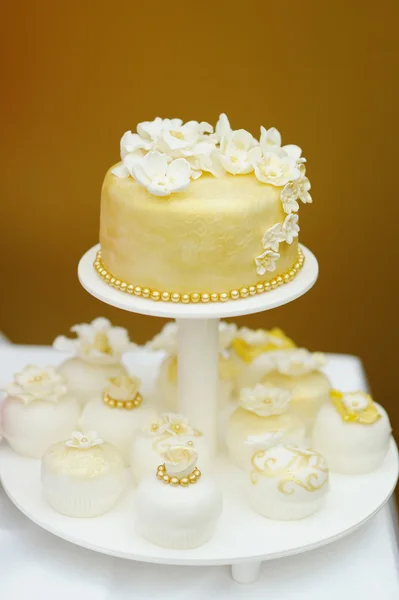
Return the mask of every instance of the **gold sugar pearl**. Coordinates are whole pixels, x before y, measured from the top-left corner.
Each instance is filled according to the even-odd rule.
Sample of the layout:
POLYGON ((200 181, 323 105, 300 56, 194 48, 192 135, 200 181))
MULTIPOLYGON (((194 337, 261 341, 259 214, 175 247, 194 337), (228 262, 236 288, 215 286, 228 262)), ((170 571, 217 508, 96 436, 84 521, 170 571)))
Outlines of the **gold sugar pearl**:
POLYGON ((278 280, 274 279, 270 282, 272 289, 274 289, 278 286, 277 281, 278 280))
POLYGON ((184 487, 188 486, 190 483, 190 481, 188 477, 184 477, 180 479, 180 485, 184 487))
POLYGON ((134 292, 134 286, 130 284, 129 286, 128 284, 126 291, 128 292, 126 293, 133 294, 134 292))
POLYGON ((249 286, 248 290, 250 295, 252 296, 257 294, 256 286, 251 285, 253 286, 249 286))
POLYGON ((170 481, 170 476, 168 474, 164 474, 166 475, 163 475, 162 479, 164 483, 169 483, 170 481))
POLYGON ((285 273, 283 277, 284 283, 288 283, 289 282, 291 278, 289 274, 285 273))
POLYGON ((127 410, 131 410, 135 407, 134 406, 133 402, 129 401, 126 401, 125 406, 125 407, 127 410))
POLYGON ((230 298, 233 300, 237 300, 240 296, 239 291, 237 290, 234 290, 230 291, 230 298))
POLYGON ((264 285, 264 291, 267 292, 271 290, 272 288, 271 289, 271 284, 268 282, 267 281, 264 285))
POLYGON ((200 470, 196 468, 197 469, 194 469, 193 473, 198 479, 201 475, 201 474, 200 470))
POLYGON ((169 292, 163 292, 161 296, 161 300, 165 302, 168 302, 170 300, 170 296, 171 296, 169 292))
POLYGON ((247 298, 249 295, 249 289, 244 287, 240 289, 240 294, 241 298, 247 298))
POLYGON ((192 294, 191 295, 191 301, 194 303, 198 303, 200 300, 201 299, 201 295, 198 293, 194 293, 192 294))
POLYGON ((155 301, 159 301, 161 299, 161 295, 159 291, 155 291, 154 289, 151 294, 151 299, 155 301))
POLYGON ((190 440, 190 441, 187 442, 187 445, 192 447, 193 445, 194 447, 194 442, 190 440))
POLYGON ((201 295, 201 301, 204 303, 208 303, 210 300, 210 295, 206 293, 205 293, 201 295))
POLYGON ((122 401, 117 401, 116 403, 116 407, 120 409, 123 408, 124 408, 124 402, 122 401))
POLYGON ((221 293, 219 297, 221 302, 224 302, 228 301, 228 294, 226 293, 221 293))
POLYGON ((145 298, 149 298, 151 294, 151 290, 148 288, 144 288, 142 291, 142 296, 145 298))
POLYGON ((275 279, 277 279, 277 285, 279 286, 283 285, 283 278, 280 276, 279 276, 275 279))
POLYGON ((170 480, 171 485, 176 486, 180 485, 178 484, 180 483, 178 478, 176 477, 172 477, 170 480))
POLYGON ((139 296, 143 295, 142 294, 142 288, 139 286, 135 286, 134 289, 134 295, 139 296))
POLYGON ((112 399, 108 399, 108 405, 113 408, 114 407, 116 406, 116 401, 112 399))
POLYGON ((188 304, 190 301, 190 296, 188 294, 185 294, 181 295, 181 302, 185 304, 188 304))
POLYGON ((216 293, 212 293, 210 297, 212 302, 218 302, 219 300, 219 294, 216 293))
POLYGON ((127 283, 126 282, 122 282, 120 285, 120 290, 122 291, 126 291, 127 285, 127 283))
POLYGON ((256 286, 256 290, 258 294, 263 293, 265 288, 264 289, 264 284, 262 283, 258 283, 256 286))
POLYGON ((191 483, 195 483, 197 482, 197 478, 193 472, 190 476, 189 474, 189 480, 191 483))
POLYGON ((156 423, 152 423, 154 424, 151 424, 151 430, 153 431, 157 431, 159 427, 160 426, 156 423))
POLYGON ((180 301, 180 294, 176 293, 173 293, 171 296, 171 298, 172 302, 177 303, 180 301))

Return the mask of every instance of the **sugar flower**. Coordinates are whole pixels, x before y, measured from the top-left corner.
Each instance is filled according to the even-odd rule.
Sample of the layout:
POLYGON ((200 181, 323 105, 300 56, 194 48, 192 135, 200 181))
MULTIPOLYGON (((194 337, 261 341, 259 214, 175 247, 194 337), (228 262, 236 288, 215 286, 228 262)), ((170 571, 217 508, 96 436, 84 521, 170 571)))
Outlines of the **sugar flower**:
POLYGON ((64 378, 60 375, 54 367, 40 367, 28 365, 21 372, 14 374, 14 382, 6 386, 3 390, 9 395, 21 399, 26 405, 35 400, 43 400, 56 403, 63 396, 67 393, 67 389, 64 378))
POLYGON ((240 392, 240 406, 246 410, 254 413, 260 416, 265 417, 282 414, 288 410, 292 395, 288 390, 274 386, 270 384, 258 384, 251 388, 242 388, 240 392))
POLYGON ((312 353, 303 348, 278 353, 276 357, 276 370, 282 374, 292 376, 299 376, 319 370, 326 365, 326 359, 323 353, 318 352, 312 353))
POLYGON ((294 238, 298 236, 300 229, 298 225, 298 215, 292 213, 288 214, 284 221, 281 231, 284 237, 284 241, 289 244, 292 244, 294 238))
POLYGON ((280 254, 272 250, 267 250, 255 258, 256 268, 258 275, 264 275, 267 271, 273 272, 276 268, 276 261, 280 258, 280 254))
POLYGON ((198 453, 192 446, 181 444, 172 445, 164 446, 164 450, 161 454, 161 457, 164 461, 167 473, 171 476, 186 477, 193 471, 198 459, 198 453))
POLYGON ((169 163, 166 155, 156 151, 151 151, 140 160, 134 162, 131 166, 131 173, 135 180, 146 188, 152 194, 158 196, 167 196, 174 192, 178 192, 183 190, 189 185, 191 169, 190 165, 185 159, 181 158, 173 160, 169 163))
POLYGON ((256 141, 250 133, 243 129, 232 132, 227 136, 223 137, 220 146, 220 162, 226 171, 234 175, 251 173, 254 169, 254 163, 262 158, 262 152, 256 141))
POLYGON ((86 433, 83 433, 79 431, 73 431, 70 439, 65 442, 65 446, 67 447, 85 450, 93 447, 98 446, 103 444, 103 439, 99 438, 97 432, 93 431, 90 431, 86 433))
POLYGON ((279 223, 269 228, 264 235, 262 239, 263 249, 270 249, 274 251, 274 252, 278 252, 279 247, 279 243, 285 241, 285 234, 283 233, 281 225, 279 223))
POLYGON ((281 199, 284 210, 287 214, 298 211, 299 207, 298 200, 304 203, 312 203, 312 198, 309 192, 311 185, 309 180, 305 175, 306 171, 304 165, 299 165, 300 176, 297 180, 287 183, 281 192, 281 199))
POLYGON ((112 377, 108 379, 108 382, 103 392, 116 401, 126 401, 133 400, 136 396, 139 390, 141 383, 140 378, 123 375, 122 376, 112 377))
POLYGON ((296 159, 288 156, 281 150, 277 152, 268 151, 254 164, 255 175, 259 181, 278 187, 284 186, 290 181, 298 179, 300 176, 300 172, 296 165, 296 159))

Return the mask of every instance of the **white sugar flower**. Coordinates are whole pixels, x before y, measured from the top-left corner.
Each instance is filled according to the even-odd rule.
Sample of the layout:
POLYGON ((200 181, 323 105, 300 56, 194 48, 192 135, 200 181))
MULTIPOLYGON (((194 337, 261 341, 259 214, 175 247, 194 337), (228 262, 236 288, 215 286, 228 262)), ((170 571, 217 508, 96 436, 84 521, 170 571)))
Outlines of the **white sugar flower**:
POLYGON ((292 395, 288 390, 274 386, 270 384, 257 384, 251 388, 242 388, 240 392, 240 406, 246 410, 254 413, 260 416, 265 417, 282 414, 288 410, 292 395))
POLYGON ((103 392, 111 398, 117 401, 127 401, 135 399, 141 384, 140 378, 123 375, 122 376, 112 377, 108 379, 108 382, 103 392))
POLYGON ((193 471, 198 459, 198 452, 191 446, 180 444, 164 446, 165 450, 161 453, 161 457, 164 461, 167 473, 171 476, 178 476, 181 478, 189 475, 193 471))
POLYGON ((259 181, 279 187, 284 186, 290 181, 300 178, 300 172, 296 165, 296 158, 288 157, 282 150, 278 149, 278 153, 269 151, 265 153, 259 161, 255 163, 254 167, 256 176, 259 181))
POLYGON ((191 436, 196 435, 196 431, 189 423, 187 418, 183 415, 175 413, 166 413, 163 414, 159 423, 158 432, 159 435, 167 434, 169 436, 191 436))
POLYGON ((267 230, 262 239, 263 248, 266 250, 269 249, 273 250, 274 252, 278 252, 279 246, 281 242, 285 241, 285 235, 282 231, 281 225, 278 223, 267 230))
POLYGON ((63 396, 67 393, 67 389, 64 378, 60 375, 54 367, 40 367, 28 365, 21 372, 14 374, 14 382, 6 386, 3 390, 9 395, 20 399, 26 404, 36 400, 44 400, 55 403, 63 396))
POLYGON ((292 244, 295 237, 298 237, 298 233, 300 229, 297 223, 299 218, 298 215, 292 213, 288 214, 284 221, 282 228, 282 232, 284 239, 287 244, 292 244))
POLYGON ((284 211, 288 214, 299 211, 299 205, 297 201, 300 200, 304 203, 312 203, 312 199, 309 190, 312 188, 309 180, 305 175, 306 171, 304 165, 299 165, 300 178, 295 181, 288 182, 281 192, 281 198, 283 205, 284 211))
POLYGON ((178 126, 164 127, 158 140, 157 144, 157 148, 161 151, 176 157, 191 156, 193 147, 204 139, 209 134, 213 133, 213 128, 210 124, 205 122, 190 121, 178 126))
POLYGON ((254 162, 261 160, 262 152, 256 141, 250 133, 244 129, 240 129, 231 133, 222 139, 220 145, 220 161, 225 170, 234 175, 251 173, 254 169, 254 162))
POLYGON ((364 411, 368 407, 370 403, 370 396, 363 392, 353 392, 349 393, 344 393, 342 396, 342 402, 347 410, 353 413, 360 413, 364 411))
POLYGON ((109 320, 101 317, 88 324, 84 323, 75 325, 71 327, 70 331, 76 334, 77 338, 71 339, 64 336, 59 336, 54 340, 53 347, 58 350, 72 352, 80 358, 88 362, 100 364, 114 364, 119 362, 123 353, 136 346, 130 342, 127 330, 121 327, 113 327, 109 320))
POLYGON ((262 435, 254 436, 252 435, 247 437, 245 444, 250 447, 255 451, 266 450, 278 444, 283 434, 282 430, 268 432, 262 435))
POLYGON ((170 354, 177 354, 177 322, 167 322, 164 326, 160 332, 154 336, 152 340, 147 343, 147 347, 154 351, 162 350, 170 354))
POLYGON ((161 117, 157 117, 152 121, 146 121, 142 122, 137 125, 137 131, 140 136, 144 139, 154 141, 152 142, 157 142, 160 137, 162 133, 165 129, 169 129, 178 130, 182 126, 183 122, 181 119, 162 119, 161 117))
POLYGON ((65 446, 82 450, 92 448, 90 447, 98 446, 103 444, 103 439, 99 438, 97 432, 93 431, 90 431, 85 434, 79 431, 73 431, 70 439, 65 442, 65 446))
POLYGON ((230 137, 233 132, 226 114, 221 113, 215 127, 215 138, 218 143, 222 143, 225 138, 230 137))
POLYGON ((274 147, 280 147, 282 140, 280 132, 276 128, 272 127, 267 130, 265 127, 261 126, 260 145, 263 152, 265 153, 269 151, 274 147))
POLYGON ((324 354, 318 352, 312 353, 303 348, 280 352, 276 357, 276 370, 282 374, 292 376, 298 376, 310 373, 319 370, 326 365, 326 360, 324 354))
POLYGON ((141 136, 136 133, 132 133, 131 131, 126 131, 122 137, 120 143, 120 147, 121 159, 123 160, 127 154, 132 154, 139 150, 150 150, 152 146, 151 142, 142 138, 141 136))
POLYGON ((201 176, 202 172, 208 172, 217 177, 221 177, 226 173, 221 163, 219 153, 214 142, 208 141, 203 141, 193 146, 189 156, 187 152, 186 159, 189 163, 191 167, 191 178, 196 179, 201 176))
POLYGON ((294 346, 293 342, 284 333, 284 332, 276 328, 269 331, 261 329, 254 330, 246 327, 242 327, 237 332, 237 338, 243 340, 248 344, 254 346, 270 346, 272 350, 288 348, 294 346))
POLYGON ((272 250, 267 250, 255 258, 256 268, 258 274, 263 275, 267 272, 273 272, 276 268, 275 262, 280 258, 280 254, 272 250))
POLYGON ((189 164, 185 159, 181 158, 173 160, 168 164, 167 156, 157 151, 151 151, 139 161, 133 163, 131 167, 131 173, 135 180, 142 185, 151 193, 158 196, 167 196, 174 192, 179 192, 186 188, 190 182, 190 175, 191 169, 189 164))

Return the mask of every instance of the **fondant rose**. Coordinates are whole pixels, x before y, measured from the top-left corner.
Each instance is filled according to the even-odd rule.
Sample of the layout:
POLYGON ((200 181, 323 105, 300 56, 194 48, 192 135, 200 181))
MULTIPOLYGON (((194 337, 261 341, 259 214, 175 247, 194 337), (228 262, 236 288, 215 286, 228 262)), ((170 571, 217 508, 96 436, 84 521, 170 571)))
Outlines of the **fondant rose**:
POLYGON ((164 451, 161 454, 161 456, 166 468, 166 472, 171 476, 186 477, 192 472, 197 462, 198 454, 196 450, 191 446, 180 444, 166 446, 164 451))
POLYGON ((72 339, 62 336, 57 337, 52 346, 58 350, 72 352, 80 358, 89 362, 101 364, 111 364, 120 362, 122 354, 136 345, 130 342, 127 330, 121 327, 113 327, 108 319, 99 317, 88 324, 78 324, 71 327, 70 331, 76 334, 76 338, 72 339))
POLYGON ((292 395, 288 390, 276 387, 270 384, 258 384, 251 388, 243 388, 240 392, 240 406, 246 410, 254 413, 261 417, 265 417, 282 414, 288 410, 292 395))
POLYGON ((126 401, 133 400, 136 396, 139 390, 141 384, 141 380, 137 377, 133 377, 122 375, 123 376, 113 377, 108 379, 108 383, 104 389, 104 393, 108 395, 111 398, 117 401, 126 401))
POLYGON ((97 432, 91 431, 83 433, 79 431, 75 431, 71 433, 71 438, 65 442, 65 446, 73 448, 82 449, 86 449, 103 444, 103 439, 99 438, 97 432))
POLYGON ((67 389, 64 378, 58 373, 54 367, 46 367, 44 368, 31 365, 27 365, 21 372, 14 374, 14 382, 4 387, 8 395, 21 399, 26 404, 36 400, 45 400, 51 402, 56 402, 67 393, 67 389))

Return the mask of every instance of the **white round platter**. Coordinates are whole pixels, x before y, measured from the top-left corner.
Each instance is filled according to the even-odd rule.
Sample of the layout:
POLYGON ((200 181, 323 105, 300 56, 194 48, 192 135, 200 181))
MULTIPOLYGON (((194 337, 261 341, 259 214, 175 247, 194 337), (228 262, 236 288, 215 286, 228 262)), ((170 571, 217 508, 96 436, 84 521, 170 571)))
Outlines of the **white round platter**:
MULTIPOLYGON (((215 565, 232 564, 234 579, 245 583, 256 578, 261 561, 301 553, 339 539, 359 527, 379 511, 389 498, 395 487, 398 475, 398 451, 392 439, 389 451, 382 466, 372 474, 355 476, 331 475, 331 488, 325 505, 319 512, 304 520, 287 522, 270 520, 257 515, 247 507, 243 482, 244 474, 231 465, 224 456, 220 456, 217 461, 214 474, 222 485, 224 496, 224 509, 218 530, 214 538, 202 547, 193 550, 179 551, 158 547, 143 539, 135 532, 134 489, 132 484, 116 507, 109 513, 93 519, 75 519, 61 515, 52 510, 43 498, 40 480, 40 461, 16 455, 5 443, 0 449, 0 477, 6 492, 14 504, 28 517, 43 528, 68 541, 95 551, 132 560, 163 564, 186 565, 215 565)), ((163 485, 160 481, 160 494, 163 485)))
POLYGON ((102 301, 120 309, 146 315, 168 318, 187 318, 191 319, 204 318, 226 318, 256 313, 275 308, 295 300, 307 292, 316 282, 318 275, 318 263, 316 257, 306 247, 300 245, 305 257, 304 266, 294 279, 289 283, 269 292, 244 299, 233 301, 204 304, 175 304, 170 302, 154 301, 122 292, 105 283, 97 274, 93 266, 97 251, 101 248, 98 243, 85 253, 79 262, 78 275, 81 284, 90 294, 102 301))

